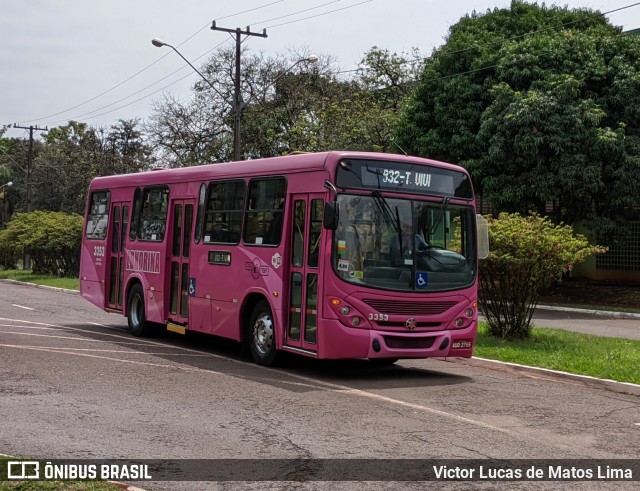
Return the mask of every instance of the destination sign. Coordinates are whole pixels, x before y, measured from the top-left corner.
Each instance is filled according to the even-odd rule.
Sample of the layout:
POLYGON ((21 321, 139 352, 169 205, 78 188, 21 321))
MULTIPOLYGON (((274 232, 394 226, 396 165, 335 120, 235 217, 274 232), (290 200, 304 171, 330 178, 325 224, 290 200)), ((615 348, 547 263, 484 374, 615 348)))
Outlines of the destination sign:
POLYGON ((367 160, 352 159, 340 161, 336 179, 337 186, 345 188, 360 188, 409 193, 425 194, 473 199, 473 194, 469 177, 465 173, 449 169, 444 169, 433 166, 402 162, 367 160))
POLYGON ((231 253, 228 251, 223 251, 211 250, 208 254, 208 260, 209 264, 222 265, 226 265, 226 266, 230 265, 231 261, 231 253))

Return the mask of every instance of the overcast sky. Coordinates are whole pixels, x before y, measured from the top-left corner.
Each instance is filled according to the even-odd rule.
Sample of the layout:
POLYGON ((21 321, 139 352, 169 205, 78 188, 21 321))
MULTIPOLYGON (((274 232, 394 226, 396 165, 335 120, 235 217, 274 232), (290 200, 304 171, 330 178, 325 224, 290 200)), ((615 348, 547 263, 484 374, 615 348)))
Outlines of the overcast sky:
MULTIPOLYGON (((510 0, 241 0, 233 2, 226 0, 47 0, 5 1, 1 2, 0 27, 2 45, 0 52, 0 124, 56 126, 73 119, 97 126, 108 126, 120 119, 147 118, 151 112, 152 101, 160 97, 163 90, 185 98, 198 76, 169 48, 156 48, 150 42, 155 36, 179 48, 180 52, 198 67, 206 58, 204 54, 223 43, 234 44, 228 34, 210 30, 211 20, 217 20, 218 26, 231 28, 251 26, 253 32, 267 28, 268 38, 250 37, 244 43, 249 49, 271 55, 288 52, 290 48, 308 48, 311 52, 334 56, 343 70, 354 69, 365 52, 374 45, 398 53, 417 47, 425 56, 443 43, 449 28, 467 13, 510 5, 510 0), (180 72, 161 80, 182 67, 180 72)), ((590 8, 605 12, 635 4, 634 0, 565 0, 547 3, 590 8)), ((610 22, 626 29, 640 28, 640 4, 609 15, 610 22)), ((25 137, 25 130, 11 130, 6 136, 25 137)))

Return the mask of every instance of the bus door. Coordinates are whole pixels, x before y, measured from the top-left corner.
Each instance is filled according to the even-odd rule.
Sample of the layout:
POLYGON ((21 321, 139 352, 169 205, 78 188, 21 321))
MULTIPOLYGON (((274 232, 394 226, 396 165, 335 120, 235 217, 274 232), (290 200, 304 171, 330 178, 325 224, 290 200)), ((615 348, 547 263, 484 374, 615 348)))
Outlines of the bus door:
POLYGON ((121 202, 113 202, 111 206, 110 216, 112 217, 111 230, 111 238, 109 248, 107 263, 108 292, 107 299, 107 308, 121 311, 123 303, 123 292, 124 252, 125 238, 127 233, 129 214, 129 205, 121 202))
POLYGON ((321 243, 323 227, 322 222, 324 203, 323 194, 292 195, 293 211, 293 218, 291 222, 291 238, 289 280, 290 287, 289 294, 289 321, 285 341, 286 345, 310 351, 317 352, 318 287, 321 243))
POLYGON ((190 288, 195 288, 195 279, 191 279, 189 275, 189 264, 194 208, 194 200, 172 200, 170 228, 171 232, 170 247, 170 265, 168 269, 169 279, 169 311, 168 316, 170 320, 184 326, 188 323, 189 298, 190 288))

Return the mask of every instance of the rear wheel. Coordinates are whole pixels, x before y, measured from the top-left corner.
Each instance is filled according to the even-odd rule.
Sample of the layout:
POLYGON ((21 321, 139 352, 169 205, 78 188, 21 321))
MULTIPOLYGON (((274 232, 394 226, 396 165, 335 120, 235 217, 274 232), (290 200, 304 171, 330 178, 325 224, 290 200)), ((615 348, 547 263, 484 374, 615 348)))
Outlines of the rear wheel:
POLYGON ((249 348, 254 361, 260 365, 267 366, 272 365, 276 358, 276 342, 275 325, 269 304, 265 301, 260 301, 254 308, 251 314, 247 331, 249 348))
POLYGON ((144 336, 149 333, 149 328, 146 319, 145 305, 143 287, 137 282, 130 290, 127 300, 127 316, 129 331, 135 336, 144 336))

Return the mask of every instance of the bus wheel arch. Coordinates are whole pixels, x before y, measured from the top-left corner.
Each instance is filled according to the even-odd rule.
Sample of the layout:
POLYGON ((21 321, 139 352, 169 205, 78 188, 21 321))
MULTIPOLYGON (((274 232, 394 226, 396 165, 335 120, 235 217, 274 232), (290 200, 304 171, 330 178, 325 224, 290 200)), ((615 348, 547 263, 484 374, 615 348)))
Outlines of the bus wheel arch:
POLYGON ((267 366, 272 365, 275 361, 277 354, 277 333, 276 324, 272 309, 269 303, 265 297, 258 294, 253 294, 246 301, 242 316, 243 336, 243 340, 255 362, 260 365, 267 366))

